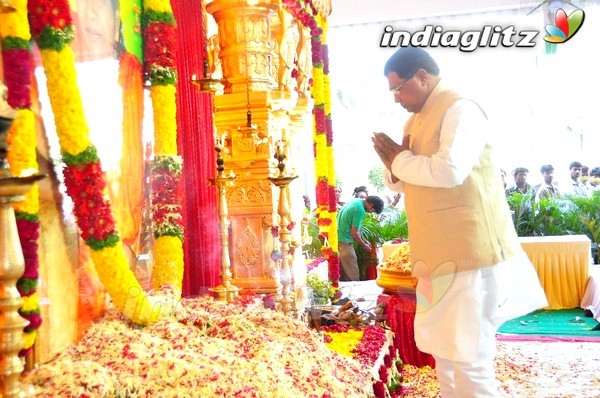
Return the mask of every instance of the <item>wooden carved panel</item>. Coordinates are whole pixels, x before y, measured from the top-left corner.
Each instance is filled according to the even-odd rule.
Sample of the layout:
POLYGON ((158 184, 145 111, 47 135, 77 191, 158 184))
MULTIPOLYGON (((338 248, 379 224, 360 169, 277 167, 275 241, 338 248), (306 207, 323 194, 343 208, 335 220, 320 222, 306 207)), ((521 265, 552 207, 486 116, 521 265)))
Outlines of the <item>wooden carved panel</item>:
POLYGON ((265 182, 253 180, 255 181, 238 181, 236 185, 231 190, 228 199, 228 207, 231 209, 237 207, 242 207, 252 205, 270 205, 271 201, 271 186, 265 184, 265 182))
POLYGON ((245 274, 247 275, 252 273, 252 269, 256 266, 261 253, 259 238, 248 224, 244 230, 241 233, 239 237, 236 241, 234 251, 239 263, 239 267, 245 270, 239 274, 245 274))

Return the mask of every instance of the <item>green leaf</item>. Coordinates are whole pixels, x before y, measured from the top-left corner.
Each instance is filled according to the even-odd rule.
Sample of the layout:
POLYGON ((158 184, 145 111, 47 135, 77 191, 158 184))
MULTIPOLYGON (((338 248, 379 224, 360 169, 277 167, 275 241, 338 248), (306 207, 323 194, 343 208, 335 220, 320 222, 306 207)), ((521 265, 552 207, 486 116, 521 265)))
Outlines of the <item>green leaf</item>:
POLYGON ((167 24, 175 25, 175 19, 172 12, 168 12, 158 11, 151 9, 144 9, 142 20, 142 26, 145 30, 150 23, 157 22, 167 24))
POLYGON ((78 154, 71 154, 64 152, 62 153, 64 164, 71 165, 78 165, 90 163, 95 163, 99 162, 99 160, 96 148, 93 146, 88 146, 85 150, 78 154))
POLYGON ((86 239, 86 243, 91 249, 95 251, 99 251, 107 247, 113 247, 120 241, 120 237, 118 233, 113 233, 103 240, 98 240, 91 238, 86 239))
POLYGON ((9 36, 2 39, 2 51, 12 50, 29 50, 31 47, 31 42, 27 40, 17 37, 9 36))
POLYGON ((51 49, 51 50, 60 51, 74 39, 74 29, 73 25, 69 25, 63 30, 58 29, 48 26, 45 27, 40 36, 37 40, 38 47, 42 50, 51 49))

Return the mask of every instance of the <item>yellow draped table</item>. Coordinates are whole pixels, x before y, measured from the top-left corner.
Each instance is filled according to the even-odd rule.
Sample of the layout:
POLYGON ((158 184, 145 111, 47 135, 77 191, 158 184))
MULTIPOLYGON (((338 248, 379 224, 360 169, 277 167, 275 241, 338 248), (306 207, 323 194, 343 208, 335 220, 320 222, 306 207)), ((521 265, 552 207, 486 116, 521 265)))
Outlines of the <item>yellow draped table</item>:
POLYGON ((581 299, 584 295, 590 272, 591 256, 591 241, 586 235, 562 235, 560 236, 532 237, 519 237, 522 246, 535 268, 549 304, 547 309, 575 308, 580 306, 581 299))

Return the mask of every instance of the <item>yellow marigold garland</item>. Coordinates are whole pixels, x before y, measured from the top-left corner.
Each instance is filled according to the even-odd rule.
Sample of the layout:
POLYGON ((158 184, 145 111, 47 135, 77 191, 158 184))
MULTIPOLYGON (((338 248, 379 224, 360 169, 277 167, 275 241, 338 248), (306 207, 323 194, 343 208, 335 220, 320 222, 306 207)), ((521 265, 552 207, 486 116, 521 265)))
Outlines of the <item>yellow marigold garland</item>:
POLYGON ((72 154, 79 154, 91 145, 88 126, 85 118, 83 105, 77 84, 74 53, 70 46, 66 46, 59 51, 49 49, 41 51, 42 60, 47 80, 47 89, 54 116, 61 152, 72 154))
POLYGON ((151 97, 154 114, 154 155, 151 168, 151 201, 154 238, 155 236, 153 287, 157 290, 170 285, 180 294, 182 289, 184 263, 183 242, 183 224, 181 214, 182 199, 181 194, 182 158, 177 155, 176 92, 175 84, 177 80, 175 20, 169 0, 152 0, 143 2, 144 10, 142 23, 144 42, 144 67, 151 86, 151 97))
POLYGON ((333 351, 345 356, 350 357, 354 357, 355 353, 353 352, 358 344, 359 344, 364 334, 363 330, 348 329, 347 331, 343 332, 331 332, 325 331, 324 333, 332 339, 326 343, 326 346, 333 351))
POLYGON ((33 347, 34 344, 37 337, 37 330, 33 330, 33 331, 26 333, 24 333, 23 337, 23 341, 24 347, 29 347, 29 348, 33 347))
POLYGON ((335 168, 333 146, 333 136, 331 120, 331 96, 329 83, 328 58, 326 42, 327 22, 321 15, 314 15, 317 28, 313 37, 313 84, 311 91, 314 101, 313 117, 315 126, 313 135, 315 146, 315 155, 317 186, 318 223, 321 234, 327 238, 326 244, 323 248, 323 252, 329 263, 329 276, 336 288, 339 277, 339 256, 337 250, 337 206, 335 198, 335 168))
POLYGON ((143 4, 145 9, 150 10, 152 10, 158 12, 171 13, 172 15, 172 10, 171 5, 169 1, 161 0, 144 0, 143 4))
POLYGON ((144 325, 157 320, 160 315, 160 308, 152 308, 144 292, 136 278, 127 265, 127 260, 120 240, 115 246, 110 247, 100 250, 91 250, 91 256, 94 263, 103 265, 114 264, 115 266, 96 267, 98 275, 105 286, 119 286, 118 289, 109 290, 111 299, 120 310, 130 319, 136 323, 144 325))
POLYGON ((183 249, 180 238, 171 236, 161 236, 155 240, 154 255, 154 259, 156 263, 164 264, 163 271, 154 275, 153 283, 157 286, 171 285, 181 291, 182 287, 181 281, 183 280, 183 249))
MULTIPOLYGON (((34 174, 38 171, 35 148, 36 148, 35 121, 33 112, 28 109, 18 109, 19 117, 13 122, 10 133, 6 139, 10 149, 7 156, 13 175, 22 176, 34 174)), ((15 203, 13 207, 17 213, 39 214, 39 188, 36 183, 29 192, 26 193, 24 201, 15 203)))
POLYGON ((154 127, 155 135, 154 150, 155 154, 168 154, 177 155, 177 136, 176 113, 176 100, 175 96, 176 92, 175 86, 171 85, 158 85, 151 88, 151 97, 154 113, 154 127))
POLYGON ((90 142, 88 126, 84 115, 81 97, 77 84, 74 57, 70 44, 73 38, 73 27, 70 8, 67 0, 56 0, 49 2, 42 0, 30 0, 28 4, 32 35, 40 48, 47 81, 47 86, 62 154, 66 165, 64 173, 67 192, 74 202, 75 215, 83 238, 91 249, 91 255, 100 278, 118 309, 130 320, 139 324, 146 324, 157 319, 161 313, 153 310, 149 300, 130 269, 116 228, 110 205, 102 191, 106 183, 103 179, 101 166, 94 147, 90 142))
POLYGON ((27 0, 13 0, 11 3, 16 11, 12 13, 8 13, 0 16, 0 36, 4 38, 9 37, 15 37, 24 39, 28 41, 31 37, 27 15, 27 0))

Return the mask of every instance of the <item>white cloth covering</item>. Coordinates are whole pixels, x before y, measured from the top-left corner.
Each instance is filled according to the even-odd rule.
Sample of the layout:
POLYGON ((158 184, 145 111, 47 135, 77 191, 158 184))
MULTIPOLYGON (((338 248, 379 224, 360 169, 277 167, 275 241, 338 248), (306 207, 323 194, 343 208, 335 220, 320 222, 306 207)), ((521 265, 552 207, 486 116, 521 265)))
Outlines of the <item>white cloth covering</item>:
POLYGON ((424 297, 437 297, 438 299, 424 305, 418 304, 420 310, 415 315, 415 340, 420 350, 449 360, 463 362, 478 362, 485 359, 493 359, 495 352, 495 333, 498 327, 508 320, 524 315, 547 305, 546 296, 539 283, 538 277, 524 251, 519 255, 493 266, 459 273, 448 283, 446 275, 441 276, 436 283, 435 276, 431 282, 421 277, 417 286, 418 300, 424 297), (432 295, 425 291, 430 285, 436 293, 432 295), (448 285, 446 292, 440 292, 439 288, 443 289, 448 285))

